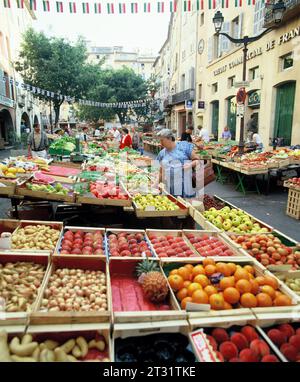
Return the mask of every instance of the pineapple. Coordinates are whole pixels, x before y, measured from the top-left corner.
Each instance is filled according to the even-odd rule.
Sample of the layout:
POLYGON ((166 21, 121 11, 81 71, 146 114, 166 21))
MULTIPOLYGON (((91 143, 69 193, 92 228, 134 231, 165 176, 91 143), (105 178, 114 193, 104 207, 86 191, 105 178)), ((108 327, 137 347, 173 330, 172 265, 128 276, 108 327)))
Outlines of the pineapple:
POLYGON ((152 302, 156 303, 164 301, 167 296, 169 291, 167 282, 165 278, 159 270, 158 264, 154 261, 150 261, 146 259, 137 266, 136 271, 139 278, 138 280, 142 285, 143 291, 146 297, 152 302))

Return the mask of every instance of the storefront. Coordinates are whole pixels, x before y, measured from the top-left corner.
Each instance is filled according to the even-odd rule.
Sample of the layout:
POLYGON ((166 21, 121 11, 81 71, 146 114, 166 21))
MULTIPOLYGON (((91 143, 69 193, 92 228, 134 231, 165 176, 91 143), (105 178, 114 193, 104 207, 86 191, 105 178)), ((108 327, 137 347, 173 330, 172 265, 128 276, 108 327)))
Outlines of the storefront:
POLYGON ((15 136, 15 130, 14 123, 15 115, 15 111, 13 108, 13 102, 14 101, 8 100, 12 102, 11 107, 8 106, 8 102, 5 96, 0 96, 0 149, 5 147, 3 146, 6 144, 11 144, 14 142, 15 136))

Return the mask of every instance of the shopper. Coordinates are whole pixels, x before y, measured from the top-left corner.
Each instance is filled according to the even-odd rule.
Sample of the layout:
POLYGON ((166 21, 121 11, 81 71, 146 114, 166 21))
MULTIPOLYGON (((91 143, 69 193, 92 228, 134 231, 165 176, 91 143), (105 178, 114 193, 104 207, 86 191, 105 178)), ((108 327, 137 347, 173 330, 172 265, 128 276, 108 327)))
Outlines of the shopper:
POLYGON ((132 146, 132 139, 129 133, 129 131, 128 129, 124 127, 122 130, 123 133, 120 145, 120 149, 124 149, 126 147, 131 148, 132 146))
POLYGON ((157 159, 160 163, 160 178, 159 180, 165 184, 168 191, 174 196, 191 197, 195 196, 195 191, 192 186, 192 169, 196 167, 198 162, 199 158, 194 150, 194 145, 186 141, 182 141, 176 142, 175 137, 171 130, 167 129, 163 129, 157 134, 160 138, 160 142, 163 148, 158 154, 157 159))
POLYGON ((132 132, 132 148, 136 150, 138 149, 139 141, 139 133, 133 129, 132 132))
POLYGON ((262 151, 263 149, 263 143, 261 138, 260 135, 259 135, 257 130, 256 129, 253 133, 251 141, 253 142, 256 147, 257 152, 258 151, 262 151))
POLYGON ((231 140, 231 133, 227 125, 226 127, 225 125, 224 130, 222 133, 222 139, 226 141, 231 140))
POLYGON ((182 133, 181 137, 181 141, 186 141, 191 143, 192 141, 192 136, 191 136, 193 132, 193 127, 189 126, 186 129, 186 131, 182 133))
POLYGON ((29 134, 27 143, 28 145, 28 156, 33 158, 37 157, 46 158, 47 156, 47 152, 49 145, 48 138, 45 132, 41 130, 40 125, 39 123, 35 123, 33 126, 33 132, 29 134))
POLYGON ((144 149, 143 134, 141 131, 138 135, 139 139, 138 140, 138 150, 142 156, 144 153, 144 149))
POLYGON ((202 141, 206 143, 209 143, 210 139, 210 138, 209 134, 207 130, 202 127, 204 126, 199 126, 199 136, 202 141))
POLYGON ((79 137, 80 141, 85 142, 87 142, 89 138, 88 133, 88 126, 87 128, 86 126, 82 128, 82 133, 80 133, 79 137))
POLYGON ((121 139, 121 135, 119 131, 116 127, 113 127, 112 132, 113 137, 116 145, 119 147, 121 139))
POLYGON ((93 137, 95 138, 99 138, 101 135, 101 134, 100 130, 98 126, 95 126, 94 129, 93 137))

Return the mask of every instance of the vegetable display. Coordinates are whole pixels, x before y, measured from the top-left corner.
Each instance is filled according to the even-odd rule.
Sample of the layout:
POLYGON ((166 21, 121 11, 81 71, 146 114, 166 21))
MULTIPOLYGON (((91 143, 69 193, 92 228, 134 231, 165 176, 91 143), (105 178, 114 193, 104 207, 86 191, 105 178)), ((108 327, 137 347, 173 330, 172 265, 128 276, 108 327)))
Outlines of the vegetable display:
POLYGON ((29 262, 18 262, 12 263, 0 264, 0 299, 4 299, 4 308, 6 312, 28 312, 36 298, 45 273, 45 266, 29 262))
POLYGON ((47 250, 54 250, 60 234, 60 230, 47 225, 41 225, 29 225, 18 229, 12 236, 12 249, 24 249, 47 250))
POLYGON ((139 256, 146 257, 152 257, 151 252, 143 234, 141 233, 128 233, 124 232, 116 233, 107 232, 109 247, 109 252, 110 256, 114 257, 118 256, 141 257, 139 256))
POLYGON ((76 147, 75 142, 75 138, 71 137, 62 137, 58 139, 57 139, 50 145, 49 150, 50 154, 60 153, 64 152, 67 154, 65 155, 72 153, 75 149, 76 147))

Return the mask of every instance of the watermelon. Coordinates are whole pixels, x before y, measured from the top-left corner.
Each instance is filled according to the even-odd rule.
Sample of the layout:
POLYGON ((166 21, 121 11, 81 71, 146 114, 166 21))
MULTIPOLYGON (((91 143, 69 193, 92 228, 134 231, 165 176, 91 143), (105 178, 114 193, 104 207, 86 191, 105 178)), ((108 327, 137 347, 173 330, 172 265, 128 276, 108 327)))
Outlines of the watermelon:
POLYGON ((41 183, 50 184, 55 182, 55 180, 54 178, 39 171, 36 171, 33 176, 36 181, 41 183))

